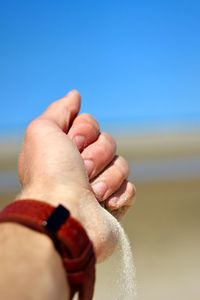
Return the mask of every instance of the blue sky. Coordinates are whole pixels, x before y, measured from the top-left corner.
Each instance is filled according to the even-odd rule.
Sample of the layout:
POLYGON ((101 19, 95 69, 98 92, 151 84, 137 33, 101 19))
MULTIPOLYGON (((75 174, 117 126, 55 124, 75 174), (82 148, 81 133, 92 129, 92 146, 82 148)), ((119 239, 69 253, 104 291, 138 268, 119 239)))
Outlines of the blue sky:
POLYGON ((199 0, 133 1, 102 0, 98 1, 66 1, 37 0, 33 1, 17 0, 0 0, 0 112, 0 131, 23 129, 29 121, 38 115, 51 101, 60 97, 72 88, 78 89, 82 95, 83 101, 82 111, 86 111, 93 114, 106 126, 110 124, 134 128, 146 128, 150 126, 159 127, 166 126, 170 128, 177 127, 200 127, 200 4, 199 0))

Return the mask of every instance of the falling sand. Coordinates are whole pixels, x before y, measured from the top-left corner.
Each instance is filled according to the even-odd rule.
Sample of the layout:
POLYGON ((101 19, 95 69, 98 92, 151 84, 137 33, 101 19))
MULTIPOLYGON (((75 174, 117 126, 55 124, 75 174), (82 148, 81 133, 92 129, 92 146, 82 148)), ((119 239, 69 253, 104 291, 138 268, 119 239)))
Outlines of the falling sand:
POLYGON ((115 218, 109 214, 108 218, 109 218, 111 223, 118 235, 118 244, 117 248, 110 258, 109 258, 104 262, 97 265, 97 278, 95 287, 95 291, 94 300, 132 300, 136 299, 136 289, 135 270, 132 253, 129 241, 127 236, 119 222, 115 218))

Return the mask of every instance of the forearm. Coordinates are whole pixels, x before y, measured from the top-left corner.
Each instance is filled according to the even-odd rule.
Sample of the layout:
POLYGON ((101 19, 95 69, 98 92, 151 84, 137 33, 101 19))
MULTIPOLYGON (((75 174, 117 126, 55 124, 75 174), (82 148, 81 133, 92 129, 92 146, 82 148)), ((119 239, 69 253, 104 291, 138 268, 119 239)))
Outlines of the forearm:
POLYGON ((66 280, 66 276, 61 259, 54 247, 50 238, 45 235, 18 224, 12 223, 2 223, 0 226, 0 243, 1 247, 0 256, 0 299, 13 300, 13 299, 28 300, 36 300, 40 299, 45 300, 65 300, 69 298, 69 287, 66 280))

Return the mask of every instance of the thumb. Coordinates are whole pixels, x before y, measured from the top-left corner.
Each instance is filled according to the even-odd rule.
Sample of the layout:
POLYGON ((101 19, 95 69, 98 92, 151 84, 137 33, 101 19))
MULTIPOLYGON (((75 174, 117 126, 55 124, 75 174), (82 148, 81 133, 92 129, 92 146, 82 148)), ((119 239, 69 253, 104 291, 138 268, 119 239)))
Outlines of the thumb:
POLYGON ((69 129, 70 125, 79 112, 80 111, 81 97, 78 91, 74 90, 72 90, 65 96, 59 100, 56 101, 49 105, 49 106, 46 110, 41 116, 41 117, 54 123, 61 129, 67 133, 69 129))

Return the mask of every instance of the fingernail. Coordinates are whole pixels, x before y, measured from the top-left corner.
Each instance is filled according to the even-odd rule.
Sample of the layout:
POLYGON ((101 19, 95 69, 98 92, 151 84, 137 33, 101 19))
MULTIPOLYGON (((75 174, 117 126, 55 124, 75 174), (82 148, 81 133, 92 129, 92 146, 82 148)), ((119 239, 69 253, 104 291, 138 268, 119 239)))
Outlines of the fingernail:
POLYGON ((74 93, 75 90, 73 89, 71 90, 67 93, 68 96, 74 93))
POLYGON ((108 201, 109 205, 114 206, 116 205, 119 200, 119 198, 117 197, 113 197, 108 201))
POLYGON ((122 206, 126 205, 126 202, 128 198, 129 198, 127 194, 125 194, 127 193, 123 194, 117 197, 118 196, 114 196, 109 199, 109 205, 113 206, 117 206, 115 205, 119 206, 124 205, 122 206))
POLYGON ((76 145, 80 152, 81 151, 84 149, 85 141, 85 137, 83 136, 75 136, 73 139, 73 141, 76 145))
POLYGON ((105 182, 101 181, 99 182, 98 182, 92 185, 93 190, 95 194, 99 200, 103 200, 103 198, 107 189, 107 186, 105 182))
POLYGON ((85 167, 87 171, 88 175, 89 176, 90 176, 93 170, 94 166, 94 162, 91 160, 86 160, 88 159, 84 160, 85 167))

